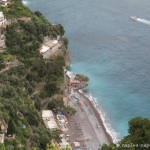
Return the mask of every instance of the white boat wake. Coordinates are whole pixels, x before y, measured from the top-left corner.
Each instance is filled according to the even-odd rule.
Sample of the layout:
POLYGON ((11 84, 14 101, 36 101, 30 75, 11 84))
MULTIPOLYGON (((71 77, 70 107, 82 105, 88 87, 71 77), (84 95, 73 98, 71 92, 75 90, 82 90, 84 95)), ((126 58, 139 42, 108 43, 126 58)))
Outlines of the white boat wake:
POLYGON ((136 17, 137 16, 131 16, 131 19, 135 21, 140 22, 145 24, 150 25, 150 20, 148 20, 136 17))

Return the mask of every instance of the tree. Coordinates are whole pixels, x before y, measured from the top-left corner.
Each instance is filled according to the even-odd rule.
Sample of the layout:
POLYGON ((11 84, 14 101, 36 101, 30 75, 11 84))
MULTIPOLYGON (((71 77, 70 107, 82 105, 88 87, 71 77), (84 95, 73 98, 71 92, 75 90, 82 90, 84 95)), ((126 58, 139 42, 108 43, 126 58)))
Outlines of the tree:
POLYGON ((103 146, 99 149, 104 150, 110 150, 109 145, 105 144, 103 144, 103 146))
POLYGON ((149 144, 150 142, 150 120, 146 118, 138 117, 134 118, 129 121, 129 128, 128 133, 129 131, 129 135, 124 137, 119 143, 119 144, 118 148, 115 144, 108 145, 104 144, 101 149, 104 150, 125 150, 127 149, 132 150, 136 150, 138 147, 138 150, 145 150, 148 148, 143 146, 145 145, 143 144, 149 144), (131 145, 136 145, 135 147, 131 145))
POLYGON ((0 57, 0 64, 4 62, 3 56, 1 54, 0 57))
POLYGON ((46 150, 56 150, 54 145, 50 144, 47 144, 46 146, 46 150))
POLYGON ((47 144, 46 149, 47 150, 71 150, 69 146, 70 145, 66 146, 66 148, 61 149, 58 145, 53 143, 54 144, 47 144))
POLYGON ((71 149, 68 144, 65 149, 64 147, 63 150, 71 150, 71 149))
POLYGON ((129 137, 131 140, 131 142, 136 143, 142 144, 146 143, 150 143, 150 120, 146 118, 138 117, 135 118, 129 121, 129 137))
POLYGON ((6 149, 4 144, 0 144, 0 150, 6 150, 6 149))
POLYGON ((4 60, 3 56, 1 54, 0 57, 0 69, 4 68, 5 67, 4 60))
POLYGON ((13 119, 10 119, 8 123, 8 129, 7 133, 12 135, 13 134, 16 132, 16 125, 13 119))
POLYGON ((47 144, 50 140, 50 139, 46 134, 45 136, 44 134, 40 136, 40 148, 43 149, 45 148, 47 144))
POLYGON ((103 147, 102 145, 101 150, 117 150, 117 148, 116 144, 112 144, 108 145, 107 144, 103 144, 103 147))
POLYGON ((67 49, 68 47, 68 39, 66 38, 63 39, 64 44, 66 47, 67 49))
POLYGON ((7 145, 6 148, 6 150, 14 150, 16 148, 12 145, 7 145))
POLYGON ((36 16, 41 17, 42 15, 43 14, 39 11, 35 11, 35 15, 38 15, 36 16))

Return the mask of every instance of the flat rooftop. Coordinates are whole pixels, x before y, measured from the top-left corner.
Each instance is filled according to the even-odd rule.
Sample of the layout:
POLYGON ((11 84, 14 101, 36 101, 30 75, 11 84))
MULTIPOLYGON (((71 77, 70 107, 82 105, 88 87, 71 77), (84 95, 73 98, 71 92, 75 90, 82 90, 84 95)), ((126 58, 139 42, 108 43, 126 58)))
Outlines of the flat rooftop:
POLYGON ((40 53, 44 53, 50 49, 50 47, 43 45, 42 46, 40 50, 40 53))
POLYGON ((56 122, 52 111, 50 110, 43 110, 42 113, 42 117, 45 124, 47 128, 51 130, 54 129, 58 129, 58 126, 56 122))
POLYGON ((53 112, 50 110, 43 110, 42 113, 42 118, 49 118, 54 117, 53 112))

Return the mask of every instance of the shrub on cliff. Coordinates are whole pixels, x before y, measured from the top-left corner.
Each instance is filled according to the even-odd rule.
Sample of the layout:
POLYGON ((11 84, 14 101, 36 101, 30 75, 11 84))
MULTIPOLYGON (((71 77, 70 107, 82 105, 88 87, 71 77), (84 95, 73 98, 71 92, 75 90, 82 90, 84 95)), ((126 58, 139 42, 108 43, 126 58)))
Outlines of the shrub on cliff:
POLYGON ((31 17, 33 13, 25 6, 21 4, 23 3, 19 0, 13 1, 15 2, 11 1, 13 2, 7 6, 9 7, 0 7, 0 11, 3 11, 5 16, 6 16, 7 19, 13 19, 19 17, 31 17))
POLYGON ((4 68, 5 67, 4 60, 3 56, 1 54, 0 57, 0 70, 4 68))
POLYGON ((0 144, 0 150, 6 150, 6 149, 4 144, 0 144))
POLYGON ((125 149, 133 150, 137 150, 135 149, 141 150, 145 150, 149 148, 150 148, 149 144, 150 142, 150 120, 146 118, 138 117, 134 118, 129 121, 129 135, 124 137, 118 144, 119 144, 118 148, 117 146, 113 144, 114 145, 109 145, 109 146, 105 144, 103 145, 101 149, 104 150, 127 150, 125 149))
POLYGON ((88 82, 89 80, 89 78, 87 76, 79 74, 77 74, 75 79, 83 82, 88 82))

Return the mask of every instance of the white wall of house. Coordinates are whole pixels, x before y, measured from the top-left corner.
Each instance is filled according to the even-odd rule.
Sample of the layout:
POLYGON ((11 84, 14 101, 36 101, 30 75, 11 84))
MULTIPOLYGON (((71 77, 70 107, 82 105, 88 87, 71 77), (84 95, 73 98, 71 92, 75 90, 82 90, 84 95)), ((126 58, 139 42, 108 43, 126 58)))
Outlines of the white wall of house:
POLYGON ((0 27, 5 27, 6 23, 6 20, 4 16, 3 12, 0 12, 0 27))
POLYGON ((3 133, 1 134, 0 135, 0 143, 4 143, 4 133, 3 133))

